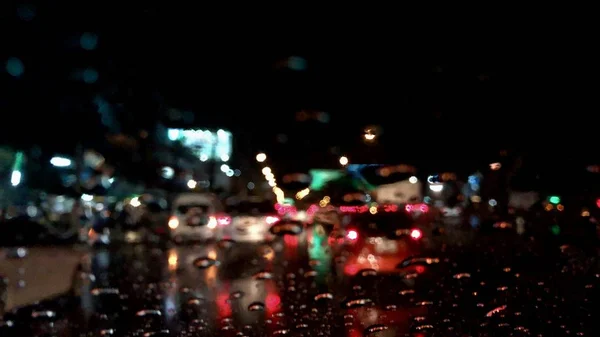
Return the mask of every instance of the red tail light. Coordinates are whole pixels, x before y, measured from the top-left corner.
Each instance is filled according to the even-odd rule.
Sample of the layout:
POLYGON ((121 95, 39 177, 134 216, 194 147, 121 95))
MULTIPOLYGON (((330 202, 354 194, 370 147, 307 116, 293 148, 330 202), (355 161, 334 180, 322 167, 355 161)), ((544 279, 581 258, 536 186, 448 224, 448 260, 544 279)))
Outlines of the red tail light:
POLYGON ((267 216, 265 221, 266 221, 267 224, 272 225, 280 221, 280 218, 275 216, 267 216))
POLYGON ((426 204, 423 203, 419 204, 409 204, 405 205, 405 211, 408 212, 413 212, 418 211, 423 213, 427 213, 429 210, 429 206, 426 204))
POLYGON ((357 239, 358 238, 358 234, 355 230, 352 230, 348 231, 348 232, 346 236, 348 239, 353 241, 357 239))
POLYGON ((296 207, 290 205, 286 205, 277 203, 274 207, 277 212, 277 214, 281 216, 284 216, 288 215, 293 217, 297 214, 297 210, 296 207))
MULTIPOLYGON (((371 207, 368 205, 363 205, 361 206, 340 206, 339 208, 340 212, 345 213, 366 213, 371 211, 371 207)), ((380 212, 387 212, 385 213, 395 212, 399 209, 397 205, 389 204, 383 204, 385 205, 381 205, 376 209, 380 212)))
POLYGON ((412 231, 411 229, 410 235, 412 239, 417 240, 421 238, 422 236, 422 232, 418 229, 413 229, 412 231))
POLYGON ((272 312, 276 311, 279 307, 281 300, 280 296, 276 294, 270 294, 266 296, 265 302, 268 312, 272 312))

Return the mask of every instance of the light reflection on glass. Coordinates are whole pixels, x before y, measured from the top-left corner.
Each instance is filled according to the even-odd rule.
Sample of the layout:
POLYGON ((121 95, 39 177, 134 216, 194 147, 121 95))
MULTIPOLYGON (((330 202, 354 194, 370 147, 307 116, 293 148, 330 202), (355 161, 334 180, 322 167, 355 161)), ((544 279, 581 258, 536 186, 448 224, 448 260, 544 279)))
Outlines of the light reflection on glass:
POLYGON ((179 257, 177 252, 175 249, 171 249, 169 252, 168 257, 168 267, 169 271, 173 272, 177 270, 178 266, 178 261, 179 257))
POLYGON ((331 252, 328 245, 324 244, 326 239, 322 237, 315 237, 313 246, 309 246, 308 252, 310 260, 317 261, 313 268, 317 273, 315 280, 317 284, 325 284, 328 280, 332 266, 332 257, 331 252))
POLYGON ((214 250, 210 250, 207 254, 207 256, 211 259, 216 260, 217 258, 217 254, 216 250, 212 249, 214 250))
POLYGON ((205 280, 206 284, 209 288, 215 286, 216 282, 217 274, 217 266, 212 266, 207 269, 206 268, 205 276, 205 280))

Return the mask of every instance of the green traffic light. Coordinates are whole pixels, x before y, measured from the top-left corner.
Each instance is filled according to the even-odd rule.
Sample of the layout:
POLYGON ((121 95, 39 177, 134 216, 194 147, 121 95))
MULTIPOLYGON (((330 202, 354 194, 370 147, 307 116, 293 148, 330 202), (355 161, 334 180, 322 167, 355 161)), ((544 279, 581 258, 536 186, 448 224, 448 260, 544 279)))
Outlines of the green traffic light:
POLYGON ((561 200, 560 197, 556 196, 552 196, 549 198, 549 202, 553 204, 559 204, 561 200))

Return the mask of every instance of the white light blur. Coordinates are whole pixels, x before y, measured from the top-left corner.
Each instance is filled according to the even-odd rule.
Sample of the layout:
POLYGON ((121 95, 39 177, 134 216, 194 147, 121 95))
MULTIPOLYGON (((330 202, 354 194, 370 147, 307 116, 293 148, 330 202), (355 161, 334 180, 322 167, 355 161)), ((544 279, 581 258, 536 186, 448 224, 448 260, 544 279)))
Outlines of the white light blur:
POLYGON ((17 186, 20 184, 22 176, 22 172, 16 170, 12 172, 11 177, 11 185, 13 186, 17 186))
POLYGON ((229 161, 230 158, 229 155, 223 154, 225 155, 221 155, 221 160, 225 162, 229 161))
POLYGON ((194 180, 189 180, 187 183, 188 188, 192 189, 196 188, 197 184, 198 183, 194 180))
POLYGON ((261 163, 265 161, 267 157, 265 153, 260 153, 256 155, 256 158, 257 162, 261 163))
POLYGON ((88 194, 82 194, 81 198, 83 201, 90 202, 93 200, 93 196, 88 194))
POLYGON ((490 164, 490 169, 495 171, 500 169, 502 167, 501 163, 497 162, 490 164))
POLYGON ((50 161, 51 164, 56 167, 66 167, 71 166, 72 162, 70 159, 61 157, 52 157, 50 161))
POLYGON ((265 175, 270 174, 272 172, 270 167, 265 167, 262 169, 262 173, 265 175))
POLYGON ((416 176, 412 176, 409 178, 409 182, 413 184, 416 184, 418 182, 418 178, 416 176))
POLYGON ((430 184, 429 187, 430 190, 434 192, 441 192, 443 189, 443 184, 430 184))
POLYGON ((140 202, 138 197, 135 197, 130 200, 129 204, 134 207, 139 207, 141 204, 141 202, 140 202))
POLYGON ((224 173, 228 172, 230 169, 230 168, 227 164, 223 164, 222 166, 221 164, 220 170, 224 173))
POLYGON ((339 163, 343 166, 347 165, 349 161, 347 157, 346 156, 342 156, 341 158, 340 156, 339 163))
POLYGON ((174 169, 170 167, 166 166, 162 168, 162 172, 161 173, 162 177, 168 179, 172 179, 174 175, 174 169))

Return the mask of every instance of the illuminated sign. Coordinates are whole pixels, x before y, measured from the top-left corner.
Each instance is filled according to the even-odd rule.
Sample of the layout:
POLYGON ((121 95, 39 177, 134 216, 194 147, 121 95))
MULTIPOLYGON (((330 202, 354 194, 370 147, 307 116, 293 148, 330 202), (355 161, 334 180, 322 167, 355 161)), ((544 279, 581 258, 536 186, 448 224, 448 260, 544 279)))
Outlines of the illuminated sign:
POLYGON ((168 129, 167 134, 170 141, 180 141, 185 147, 189 148, 198 156, 201 161, 205 161, 211 159, 219 159, 222 161, 227 161, 230 159, 232 152, 232 135, 230 131, 220 130, 214 132, 207 130, 179 129, 168 129))

